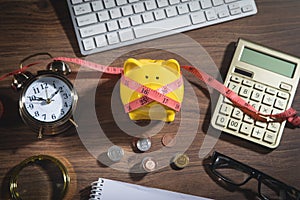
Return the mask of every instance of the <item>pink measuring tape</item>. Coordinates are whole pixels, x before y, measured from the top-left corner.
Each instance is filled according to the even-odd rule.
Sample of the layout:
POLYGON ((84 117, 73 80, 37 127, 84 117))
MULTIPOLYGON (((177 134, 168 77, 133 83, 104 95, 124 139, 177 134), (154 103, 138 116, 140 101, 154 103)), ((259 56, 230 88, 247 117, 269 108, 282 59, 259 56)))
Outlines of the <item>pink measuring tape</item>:
MULTIPOLYGON (((167 96, 168 93, 170 93, 178 88, 183 85, 182 75, 176 80, 162 87, 155 90, 148 87, 129 78, 125 76, 122 68, 107 66, 102 65, 77 58, 57 57, 52 59, 76 64, 105 73, 110 74, 121 74, 121 83, 127 87, 135 91, 141 95, 141 97, 124 105, 125 112, 127 113, 142 107, 154 101, 166 106, 171 109, 176 111, 180 111, 181 103, 167 96)), ((259 112, 253 107, 245 101, 234 92, 228 88, 211 76, 200 70, 192 66, 181 66, 181 69, 184 69, 189 72, 209 86, 215 89, 227 98, 232 101, 233 104, 239 108, 245 113, 250 116, 256 121, 269 122, 281 122, 286 120, 291 123, 295 127, 300 127, 300 118, 297 114, 296 110, 290 108, 283 112, 278 114, 271 114, 267 115, 259 112)), ((19 70, 14 71, 1 77, 0 76, 0 80, 12 75, 25 71, 29 67, 38 63, 33 63, 24 67, 19 70)))

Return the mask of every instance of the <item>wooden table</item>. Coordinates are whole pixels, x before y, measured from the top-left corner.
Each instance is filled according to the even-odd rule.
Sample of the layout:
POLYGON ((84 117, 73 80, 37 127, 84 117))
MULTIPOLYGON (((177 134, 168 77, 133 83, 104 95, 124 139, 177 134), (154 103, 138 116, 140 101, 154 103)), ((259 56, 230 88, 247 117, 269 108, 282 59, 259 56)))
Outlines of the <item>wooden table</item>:
MULTIPOLYGON (((69 161, 68 168, 70 170, 72 187, 69 194, 74 199, 88 199, 91 182, 95 181, 99 177, 114 179, 131 183, 217 199, 255 199, 257 184, 254 179, 242 189, 233 191, 223 188, 209 176, 203 165, 204 161, 198 154, 205 137, 218 132, 209 128, 213 103, 211 99, 215 92, 209 93, 206 85, 188 76, 196 96, 196 102, 187 98, 183 101, 188 105, 187 113, 194 115, 193 111, 200 110, 199 118, 195 119, 188 117, 184 119, 185 125, 197 126, 195 132, 186 131, 186 137, 192 139, 185 153, 190 157, 190 164, 182 170, 174 170, 168 165, 154 172, 146 174, 131 173, 126 170, 114 169, 116 165, 107 166, 101 162, 101 156, 106 154, 107 138, 114 144, 121 146, 128 153, 134 153, 132 147, 133 136, 120 129, 115 119, 116 112, 122 115, 123 109, 110 103, 120 101, 111 94, 119 94, 113 90, 118 83, 119 76, 105 75, 99 79, 99 74, 92 71, 83 72, 79 66, 71 64, 72 73, 69 77, 79 91, 79 101, 87 95, 92 95, 95 100, 95 105, 85 105, 93 107, 96 121, 101 127, 104 134, 94 133, 95 139, 99 135, 101 143, 85 144, 81 139, 94 132, 94 119, 84 118, 85 106, 81 103, 76 111, 77 120, 81 122, 78 129, 72 128, 62 134, 55 136, 45 136, 41 139, 29 128, 22 121, 18 112, 18 103, 19 93, 10 89, 11 77, 0 82, 0 97, 4 105, 4 114, 0 121, 0 177, 1 199, 8 199, 8 182, 11 170, 23 160, 31 156, 41 154, 51 155, 69 161), (79 83, 91 83, 92 87, 82 91, 79 83), (92 155, 89 151, 95 152, 95 148, 98 156, 92 155)), ((106 52, 86 57, 80 56, 68 11, 64 1, 36 0, 18 1, 0 0, 0 49, 1 61, 0 76, 18 68, 21 60, 30 55, 43 52, 48 52, 53 56, 78 57, 103 64, 110 64, 120 68, 128 57, 162 59, 176 58, 180 63, 189 63, 183 58, 165 50, 176 48, 180 49, 182 45, 176 45, 177 41, 171 40, 164 50, 157 50, 150 48, 128 51, 122 49, 125 54, 116 55, 116 51, 106 52), (98 56, 104 60, 97 60, 98 56)), ((224 79, 234 50, 234 43, 241 37, 279 50, 300 57, 300 11, 300 0, 283 1, 277 0, 256 0, 259 12, 253 16, 197 30, 186 32, 186 36, 202 46, 211 57, 224 79)), ((227 155, 266 173, 296 188, 300 188, 299 156, 300 150, 299 145, 300 139, 299 130, 286 127, 279 147, 273 151, 223 133, 214 145, 206 147, 210 154, 215 150, 227 155)), ((152 151, 160 151, 163 147, 160 141, 162 136, 166 133, 178 133, 183 114, 177 113, 175 121, 165 125, 152 138, 152 151)), ((35 180, 39 178, 30 170, 26 171, 32 175, 22 176, 28 190, 33 188, 41 192, 50 189, 35 180)), ((292 106, 299 110, 300 104, 300 90, 298 90, 292 106)), ((33 74, 38 70, 45 69, 45 65, 37 65, 29 69, 33 74)), ((191 52, 188 46, 184 46, 187 52, 199 56, 198 52, 191 52)), ((203 69, 208 73, 214 73, 213 67, 203 69)), ((125 115, 124 119, 117 119, 123 122, 128 120, 125 115)), ((137 162, 132 158, 128 163, 137 162)), ((162 154, 162 159, 171 159, 166 157, 162 154)), ((139 156, 148 154, 135 153, 139 156)), ((48 58, 45 56, 33 59, 48 58)))

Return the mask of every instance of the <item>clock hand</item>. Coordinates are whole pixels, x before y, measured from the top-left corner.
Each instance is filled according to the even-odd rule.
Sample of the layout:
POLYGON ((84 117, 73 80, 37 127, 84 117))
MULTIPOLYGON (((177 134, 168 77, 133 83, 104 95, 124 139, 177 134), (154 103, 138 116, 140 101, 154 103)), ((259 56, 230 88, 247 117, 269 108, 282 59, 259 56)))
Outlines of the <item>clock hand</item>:
POLYGON ((50 100, 61 90, 59 89, 53 93, 50 97, 49 100, 50 100))
POLYGON ((41 97, 37 97, 36 96, 32 97, 27 97, 31 100, 29 101, 47 101, 47 100, 41 97))

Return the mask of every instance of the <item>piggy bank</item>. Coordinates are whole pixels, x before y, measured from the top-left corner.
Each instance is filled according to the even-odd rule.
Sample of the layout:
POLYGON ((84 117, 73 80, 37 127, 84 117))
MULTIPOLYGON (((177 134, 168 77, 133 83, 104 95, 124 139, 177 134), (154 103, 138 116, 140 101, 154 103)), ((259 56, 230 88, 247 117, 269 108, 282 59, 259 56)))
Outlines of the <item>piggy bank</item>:
MULTIPOLYGON (((163 87, 178 80, 181 80, 181 84, 179 84, 169 92, 165 93, 164 95, 180 103, 182 102, 184 93, 184 87, 181 75, 179 63, 175 59, 166 60, 162 60, 138 59, 129 58, 124 64, 123 72, 123 76, 127 77, 131 80, 152 89, 157 91, 162 90, 163 87)), ((141 104, 139 108, 132 110, 127 111, 131 120, 139 121, 137 120, 159 120, 163 121, 168 122, 174 121, 176 112, 175 110, 154 100, 147 104, 143 105, 143 99, 144 95, 140 93, 129 87, 121 81, 120 88, 120 94, 121 100, 124 106, 129 105, 133 102, 140 102, 141 104)))

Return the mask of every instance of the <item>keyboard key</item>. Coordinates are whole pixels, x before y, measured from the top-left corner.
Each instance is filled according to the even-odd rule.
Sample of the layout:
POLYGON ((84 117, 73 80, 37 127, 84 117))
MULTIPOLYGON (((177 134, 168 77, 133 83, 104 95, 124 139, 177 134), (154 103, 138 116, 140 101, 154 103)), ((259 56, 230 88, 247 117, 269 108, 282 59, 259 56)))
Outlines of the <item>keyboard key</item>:
POLYGON ((280 84, 280 88, 284 90, 289 91, 293 88, 292 87, 290 84, 282 83, 280 84))
POLYGON ((253 10, 253 6, 251 5, 247 5, 242 7, 242 12, 247 13, 245 12, 249 12, 253 10))
POLYGON ((223 0, 212 0, 214 6, 218 6, 223 4, 224 3, 223 0))
POLYGON ((80 16, 76 18, 78 26, 82 26, 92 24, 97 22, 97 18, 95 13, 90 13, 92 14, 88 14, 86 15, 80 16))
POLYGON ((116 6, 115 1, 111 0, 103 0, 105 7, 106 8, 112 8, 116 6))
POLYGON ((168 18, 163 21, 157 21, 152 23, 146 24, 142 27, 140 27, 134 28, 134 31, 137 38, 160 33, 174 29, 191 25, 191 20, 190 22, 189 16, 183 15, 182 16, 170 18, 168 18))
POLYGON ((241 83, 242 82, 242 78, 241 78, 237 76, 231 76, 230 80, 237 83, 241 83))
POLYGON ((133 26, 138 25, 143 23, 142 20, 142 19, 140 15, 136 15, 131 17, 130 16, 131 23, 133 26))
POLYGON ((72 2, 71 0, 72 4, 76 4, 84 2, 81 0, 72 0, 72 2))
POLYGON ((252 87, 254 84, 254 82, 247 79, 244 79, 242 82, 242 84, 247 86, 252 87))
POLYGON ((94 11, 98 11, 104 9, 104 7, 102 1, 95 1, 91 2, 91 3, 93 10, 94 11))
POLYGON ((177 8, 179 14, 184 14, 189 12, 187 4, 181 4, 183 5, 178 5, 177 8))
POLYGON ((278 132, 278 131, 280 127, 280 123, 278 122, 272 122, 274 123, 269 123, 267 127, 267 129, 274 132, 278 132))
POLYGON ((259 91, 255 90, 254 90, 251 95, 250 99, 258 102, 262 102, 261 101, 263 97, 263 93, 259 91))
POLYGON ((284 99, 288 99, 289 98, 289 94, 285 92, 279 91, 277 94, 277 96, 284 99))
POLYGON ((123 30, 119 32, 120 40, 122 41, 126 41, 133 40, 134 38, 133 32, 132 29, 127 29, 123 30))
POLYGON ((236 93, 238 93, 240 88, 238 84, 231 82, 230 82, 228 86, 228 88, 235 92, 236 93))
POLYGON ((103 47, 108 45, 107 40, 105 36, 106 35, 100 35, 95 37, 96 45, 98 47, 103 47))
POLYGON ((145 2, 146 10, 152 10, 156 8, 157 8, 155 0, 149 0, 145 2))
POLYGON ((95 48, 95 44, 93 38, 88 38, 83 40, 83 45, 85 50, 90 50, 95 48))
POLYGON ((244 86, 242 86, 240 90, 239 95, 246 98, 250 98, 249 97, 251 93, 251 88, 244 86))
POLYGON ((115 19, 121 17, 121 15, 122 17, 121 12, 119 8, 113 8, 115 9, 111 9, 109 12, 111 17, 111 19, 115 19))
POLYGON ((273 88, 267 87, 265 91, 266 91, 266 93, 273 95, 275 95, 277 92, 277 90, 273 88))
POLYGON ((103 24, 95 24, 97 25, 93 25, 86 27, 82 28, 78 31, 80 31, 81 38, 82 36, 83 38, 99 34, 104 33, 107 31, 105 25, 103 24))
POLYGON ((241 14, 241 9, 232 9, 234 10, 230 10, 230 14, 232 15, 236 15, 241 14))
POLYGON ((74 6, 74 11, 75 15, 80 15, 88 13, 92 11, 91 8, 90 3, 86 3, 82 4, 74 6))
POLYGON ((154 11, 154 16, 156 20, 160 20, 166 18, 166 14, 165 14, 164 10, 156 10, 158 11, 154 11))
POLYGON ((100 21, 101 22, 109 20, 110 18, 108 11, 105 10, 98 13, 99 22, 100 21))
POLYGON ((178 15, 176 8, 177 7, 170 7, 166 8, 166 13, 167 17, 172 17, 178 15))
POLYGON ((133 7, 135 13, 140 13, 145 11, 145 8, 143 2, 139 2, 141 3, 134 4, 133 7))
POLYGON ((118 29, 119 28, 117 20, 113 20, 115 21, 108 21, 107 24, 108 31, 113 31, 118 29))
POLYGON ((131 5, 128 5, 121 8, 121 9, 124 16, 132 15, 134 13, 133 10, 133 9, 131 5))
POLYGON ((142 18, 145 24, 146 23, 154 21, 154 18, 152 13, 150 12, 151 13, 147 12, 142 14, 142 18))
POLYGON ((203 11, 198 11, 200 12, 196 12, 191 14, 192 23, 195 24, 206 22, 206 19, 203 11))
POLYGON ((233 4, 229 4, 228 6, 230 10, 239 9, 240 9, 240 4, 238 3, 231 3, 233 4))
POLYGON ((188 3, 189 7, 189 8, 191 12, 200 10, 201 9, 200 5, 198 1, 192 1, 188 3))
POLYGON ((273 106, 275 101, 275 97, 270 95, 266 94, 263 99, 262 103, 266 105, 273 106))
POLYGON ((204 9, 211 8, 212 7, 212 3, 211 0, 200 0, 201 7, 204 9))
POLYGON ((229 12, 227 8, 222 9, 224 10, 219 10, 218 13, 218 17, 220 18, 224 18, 229 16, 229 12))
POLYGON ((254 88, 260 91, 264 91, 265 90, 265 86, 259 83, 255 83, 254 86, 254 88))
POLYGON ((208 9, 210 10, 206 10, 205 13, 206 17, 208 21, 216 20, 217 18, 217 16, 214 9, 208 9))
POLYGON ((120 5, 118 6, 122 5, 126 5, 127 4, 127 0, 116 0, 117 5, 120 5))
POLYGON ((180 0, 169 0, 170 4, 172 5, 180 3, 180 0))
POLYGON ((116 32, 112 32, 112 33, 107 34, 108 44, 115 44, 120 42, 119 39, 118 34, 116 32))
POLYGON ((119 24, 121 29, 125 28, 130 27, 130 22, 129 18, 125 17, 123 18, 122 18, 118 20, 119 22, 119 24))
POLYGON ((157 3, 158 7, 161 7, 159 8, 164 7, 170 5, 168 4, 168 0, 157 0, 157 3))

